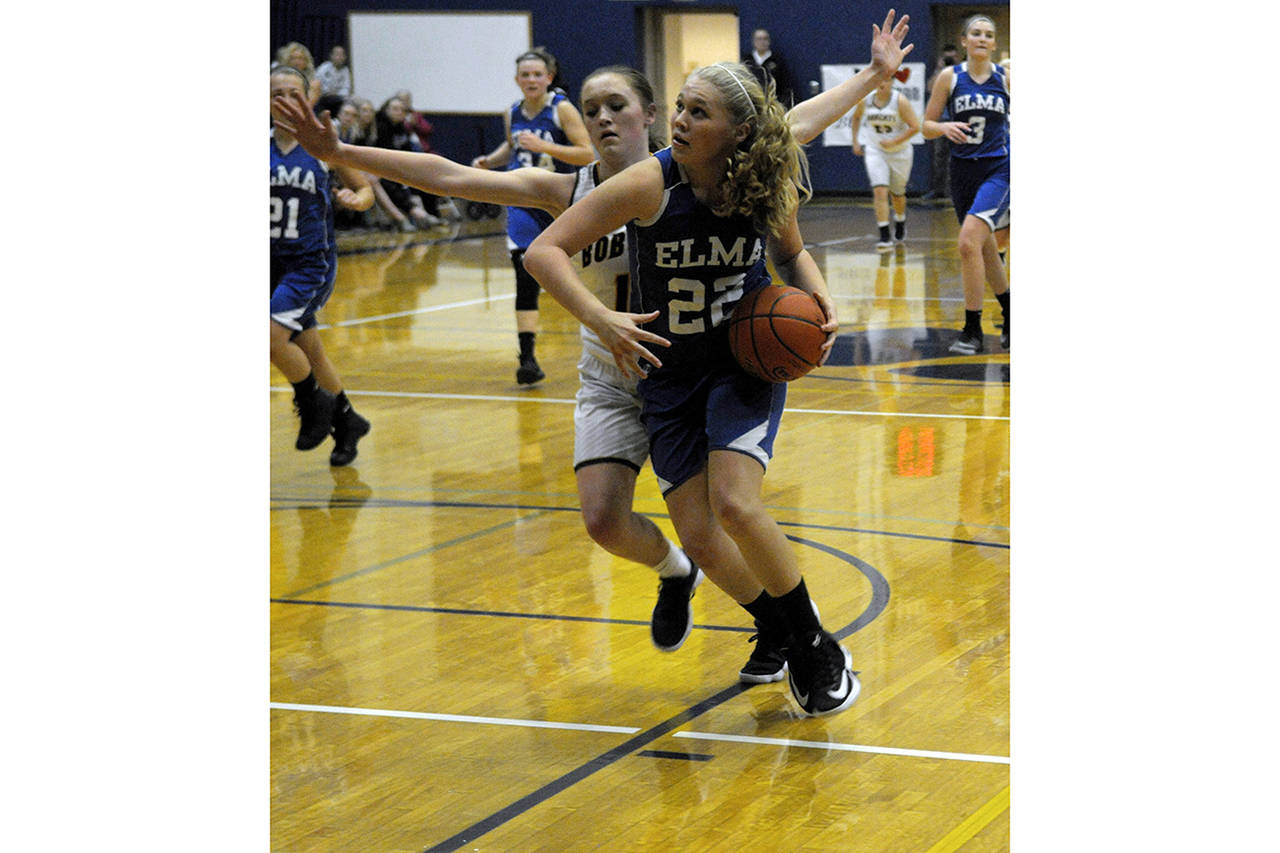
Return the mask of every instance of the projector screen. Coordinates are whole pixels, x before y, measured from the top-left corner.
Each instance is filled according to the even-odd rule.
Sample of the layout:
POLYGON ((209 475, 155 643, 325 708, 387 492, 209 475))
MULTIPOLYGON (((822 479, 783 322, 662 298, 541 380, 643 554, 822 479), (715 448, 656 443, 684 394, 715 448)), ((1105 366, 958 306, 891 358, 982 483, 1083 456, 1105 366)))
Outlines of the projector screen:
POLYGON ((369 99, 376 109, 399 89, 410 90, 414 109, 426 113, 502 114, 521 94, 514 81, 516 57, 531 47, 531 14, 527 12, 350 12, 349 17, 349 52, 356 95, 369 99))

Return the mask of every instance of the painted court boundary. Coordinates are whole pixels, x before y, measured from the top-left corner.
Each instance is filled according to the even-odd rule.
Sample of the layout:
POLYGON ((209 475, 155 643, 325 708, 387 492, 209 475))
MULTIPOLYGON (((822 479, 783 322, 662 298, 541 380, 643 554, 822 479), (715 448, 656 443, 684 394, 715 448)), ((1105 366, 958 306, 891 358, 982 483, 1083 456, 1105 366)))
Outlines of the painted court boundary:
MULTIPOLYGON (((322 713, 474 724, 620 734, 636 734, 642 730, 638 727, 546 721, 351 707, 271 702, 268 707, 275 710, 322 713)), ((799 740, 692 731, 677 731, 671 734, 677 738, 789 748, 804 748, 944 760, 969 761, 1010 765, 1010 757, 942 751, 925 750, 819 741, 799 740)))

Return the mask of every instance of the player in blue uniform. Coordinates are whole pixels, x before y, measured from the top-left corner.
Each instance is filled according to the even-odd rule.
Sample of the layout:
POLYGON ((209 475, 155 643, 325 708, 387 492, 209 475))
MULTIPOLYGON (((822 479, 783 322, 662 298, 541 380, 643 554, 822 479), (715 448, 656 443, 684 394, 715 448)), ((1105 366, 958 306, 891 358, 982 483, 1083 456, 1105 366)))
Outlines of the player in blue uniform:
MULTIPOLYGON (((565 95, 550 88, 556 72, 556 61, 551 54, 539 47, 516 58, 516 82, 525 96, 512 105, 505 118, 506 139, 493 151, 472 161, 472 166, 489 169, 503 167, 509 170, 537 167, 553 171, 572 171, 567 165, 580 166, 591 163, 595 157, 582 117, 565 95)), ((538 283, 525 271, 522 258, 531 241, 552 221, 550 215, 541 209, 515 206, 507 208, 508 245, 516 278, 516 321, 520 348, 517 382, 530 385, 546 377, 535 357, 535 341, 538 328, 538 283)))
MULTIPOLYGON (((270 144, 271 228, 270 360, 294 386, 294 402, 302 422, 295 445, 300 451, 315 448, 332 432, 336 441, 329 463, 340 467, 355 459, 357 440, 369 431, 369 422, 354 411, 344 392, 341 381, 320 340, 315 315, 333 292, 337 263, 333 202, 353 210, 366 210, 375 202, 372 187, 359 170, 336 167, 343 186, 333 191, 328 167, 305 151, 288 130, 274 122, 270 144)), ((271 71, 270 86, 273 104, 278 96, 306 95, 307 75, 286 65, 271 71)))
POLYGON ((982 14, 967 19, 961 44, 967 51, 967 60, 938 73, 925 112, 922 132, 926 139, 944 136, 951 141, 951 196, 961 227, 958 241, 965 306, 965 325, 949 351, 960 354, 976 354, 986 351, 981 323, 984 281, 990 285, 1003 312, 1002 346, 1009 348, 1009 285, 993 232, 1009 227, 1010 161, 1008 126, 1009 102, 1009 76, 1007 70, 991 61, 996 45, 995 22, 982 14), (944 109, 950 112, 951 120, 942 122, 944 109))
MULTIPOLYGON (((820 272, 803 245, 795 215, 808 171, 806 160, 771 85, 767 95, 745 65, 724 63, 694 70, 681 90, 671 122, 672 146, 614 176, 561 215, 526 251, 525 264, 538 281, 606 345, 623 376, 637 376, 652 463, 681 542, 701 542, 718 524, 737 543, 748 572, 767 594, 755 603, 782 627, 792 693, 806 714, 832 714, 851 706, 860 689, 848 654, 820 624, 790 545, 763 505, 761 487, 785 400, 786 385, 761 382, 742 371, 728 351, 725 319, 744 294, 769 284, 765 252, 784 281, 814 294, 826 313, 829 349, 839 325, 820 272), (613 310, 585 287, 571 259, 621 225, 626 225, 631 254, 632 311, 613 310), (650 351, 664 346, 661 360, 650 351)), ((877 68, 871 76, 892 74, 910 46, 887 69, 877 68)))
MULTIPOLYGON (((650 566, 663 578, 651 628, 654 644, 665 652, 679 648, 688 634, 692 618, 689 601, 700 572, 648 519, 631 509, 637 473, 648 456, 648 441, 640 421, 641 403, 634 378, 621 375, 609 350, 589 327, 582 326, 583 352, 579 365, 582 382, 575 409, 575 468, 584 521, 592 538, 611 553, 650 566)), ((496 174, 466 168, 434 155, 401 153, 341 144, 327 116, 315 117, 301 100, 281 105, 302 144, 318 156, 436 193, 495 203, 532 205, 557 215, 630 165, 649 158, 649 128, 657 113, 650 84, 638 71, 612 65, 589 73, 582 85, 582 107, 590 137, 601 158, 573 174, 554 174, 534 169, 496 174)), ((735 543, 710 518, 703 538, 689 542, 686 548, 710 578, 755 618, 759 641, 738 675, 743 682, 764 683, 780 680, 785 675, 784 632, 775 622, 770 598, 751 575, 735 543)), ((906 18, 893 28, 891 14, 872 42, 873 65, 841 85, 798 105, 786 114, 795 136, 802 144, 814 138, 872 90, 882 69, 886 77, 901 60, 901 42, 907 33, 906 18)), ((587 288, 605 304, 624 307, 629 268, 625 228, 619 227, 573 259, 587 288)))

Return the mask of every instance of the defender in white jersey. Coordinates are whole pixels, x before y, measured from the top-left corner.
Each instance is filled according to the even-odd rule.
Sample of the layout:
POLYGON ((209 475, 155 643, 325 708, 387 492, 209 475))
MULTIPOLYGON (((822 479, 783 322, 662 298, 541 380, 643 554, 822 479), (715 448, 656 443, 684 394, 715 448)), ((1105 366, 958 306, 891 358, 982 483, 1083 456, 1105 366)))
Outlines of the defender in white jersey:
POLYGON ((893 85, 894 77, 885 81, 855 109, 852 121, 855 131, 852 147, 855 156, 863 157, 873 195, 873 202, 879 236, 876 248, 880 252, 891 249, 889 226, 890 197, 892 201, 894 225, 893 242, 902 243, 905 237, 906 205, 905 193, 913 162, 914 147, 909 141, 920 129, 920 123, 909 101, 893 85))
MULTIPOLYGON (((575 466, 584 522, 593 540, 615 555, 652 566, 663 578, 651 628, 654 644, 665 651, 677 649, 689 632, 692 616, 688 598, 701 578, 685 554, 666 539, 651 521, 631 510, 636 477, 648 454, 635 378, 625 376, 596 334, 584 326, 579 372, 582 383, 575 410, 575 466)), ((302 105, 288 104, 298 137, 309 152, 330 162, 346 164, 438 194, 500 204, 538 207, 556 216, 628 165, 649 158, 649 129, 658 115, 650 84, 641 73, 620 65, 592 71, 582 85, 582 111, 599 160, 569 176, 532 168, 500 173, 468 168, 431 154, 418 154, 340 144, 326 114, 318 118, 302 105)), ((785 657, 759 614, 768 595, 745 573, 741 553, 720 527, 714 525, 707 536, 685 546, 711 579, 754 617, 760 637, 739 678, 748 683, 778 682, 786 673, 785 657)), ((629 295, 625 232, 620 229, 598 239, 573 258, 583 280, 604 304, 625 306, 629 295)), ((874 86, 875 72, 870 68, 837 87, 799 104, 787 114, 797 141, 808 142, 845 114, 874 86)), ((907 30, 905 17, 890 35, 888 24, 880 38, 881 52, 891 46, 900 62, 902 40, 907 30)))

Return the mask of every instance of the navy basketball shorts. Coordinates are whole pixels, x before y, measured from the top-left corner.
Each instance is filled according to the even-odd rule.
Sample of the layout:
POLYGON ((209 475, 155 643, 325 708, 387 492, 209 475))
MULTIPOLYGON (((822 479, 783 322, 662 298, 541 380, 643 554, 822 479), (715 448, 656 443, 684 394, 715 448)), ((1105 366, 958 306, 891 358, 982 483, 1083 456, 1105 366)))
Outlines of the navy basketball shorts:
POLYGON ((966 216, 973 215, 984 221, 993 232, 1009 226, 1010 181, 1010 159, 1006 156, 968 159, 952 157, 950 171, 951 196, 958 220, 962 224, 966 216))
POLYGON ((316 314, 327 302, 333 291, 336 274, 336 254, 316 252, 293 256, 271 256, 271 271, 270 315, 272 320, 296 333, 304 331, 317 325, 316 314))
POLYGON ((771 457, 786 398, 787 383, 770 383, 755 378, 736 368, 707 370, 695 364, 692 370, 659 370, 642 380, 639 387, 644 403, 642 421, 649 437, 651 462, 664 495, 704 470, 710 451, 725 450, 740 452, 753 458, 765 469, 771 457))

